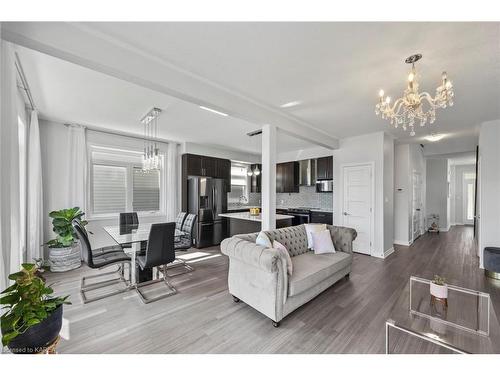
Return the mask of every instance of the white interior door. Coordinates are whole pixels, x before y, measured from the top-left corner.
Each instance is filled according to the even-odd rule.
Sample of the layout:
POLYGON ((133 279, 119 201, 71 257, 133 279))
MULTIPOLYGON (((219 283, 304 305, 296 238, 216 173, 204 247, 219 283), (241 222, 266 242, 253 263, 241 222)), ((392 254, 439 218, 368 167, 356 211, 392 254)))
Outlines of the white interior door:
POLYGON ((423 216, 422 191, 422 178, 419 172, 413 172, 412 179, 412 241, 414 241, 421 235, 422 231, 422 225, 423 221, 422 214, 423 216))
POLYGON ((373 241, 372 226, 372 195, 373 191, 372 176, 372 165, 368 164, 367 165, 343 166, 343 225, 357 230, 357 237, 353 244, 353 251, 365 254, 371 254, 373 241))

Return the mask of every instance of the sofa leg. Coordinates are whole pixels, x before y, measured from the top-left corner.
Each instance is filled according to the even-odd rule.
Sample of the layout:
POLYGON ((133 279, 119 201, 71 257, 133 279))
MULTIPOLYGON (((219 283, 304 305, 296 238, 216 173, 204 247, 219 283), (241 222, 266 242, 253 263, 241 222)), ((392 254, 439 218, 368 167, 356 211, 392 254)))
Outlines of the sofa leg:
POLYGON ((345 274, 345 279, 348 280, 349 280, 350 276, 350 274, 349 272, 346 276, 345 274))
POLYGON ((231 297, 233 297, 233 301, 236 303, 240 302, 240 299, 234 296, 231 297))
POLYGON ((277 322, 273 320, 273 322, 272 320, 273 327, 278 328, 280 326, 280 322, 277 322))

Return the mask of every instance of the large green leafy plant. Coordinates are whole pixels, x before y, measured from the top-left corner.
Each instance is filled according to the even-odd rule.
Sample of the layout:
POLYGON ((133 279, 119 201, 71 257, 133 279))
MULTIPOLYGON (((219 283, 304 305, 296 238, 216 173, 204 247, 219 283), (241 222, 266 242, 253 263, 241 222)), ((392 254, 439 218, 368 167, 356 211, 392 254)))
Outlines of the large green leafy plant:
POLYGON ((67 300, 68 296, 62 297, 52 297, 53 290, 50 286, 46 286, 44 280, 38 276, 38 269, 35 264, 22 264, 22 268, 19 272, 9 275, 9 279, 16 282, 1 293, 0 303, 3 309, 8 310, 1 316, 2 344, 6 345, 17 336, 23 333, 30 327, 40 323, 62 304, 71 304, 67 300))
POLYGON ((88 222, 82 219, 84 212, 82 212, 78 206, 73 208, 65 209, 50 212, 48 216, 52 218, 53 230, 57 236, 56 238, 47 242, 47 245, 52 248, 71 247, 77 238, 75 231, 72 225, 73 220, 79 222, 83 228, 88 222))

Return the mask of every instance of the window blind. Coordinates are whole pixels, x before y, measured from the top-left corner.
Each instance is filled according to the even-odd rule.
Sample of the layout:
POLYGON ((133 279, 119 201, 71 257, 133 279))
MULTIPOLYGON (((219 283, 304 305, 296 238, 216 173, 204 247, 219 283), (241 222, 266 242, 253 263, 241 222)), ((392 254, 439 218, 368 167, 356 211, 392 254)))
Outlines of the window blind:
POLYGON ((127 192, 126 181, 127 170, 125 167, 101 165, 95 164, 93 167, 93 214, 102 214, 126 212, 126 190, 127 192))
POLYGON ((159 171, 156 170, 144 173, 141 168, 134 167, 133 172, 133 203, 132 201, 133 211, 160 211, 160 194, 159 171))

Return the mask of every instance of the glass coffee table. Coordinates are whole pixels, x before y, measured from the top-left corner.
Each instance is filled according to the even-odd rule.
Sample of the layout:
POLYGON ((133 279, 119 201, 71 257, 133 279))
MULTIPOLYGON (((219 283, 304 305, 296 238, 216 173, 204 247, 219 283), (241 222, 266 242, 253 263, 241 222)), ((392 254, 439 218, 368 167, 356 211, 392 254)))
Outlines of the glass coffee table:
POLYGON ((430 280, 415 276, 411 276, 407 287, 398 300, 386 323, 386 353, 463 353, 500 353, 500 327, 490 299, 490 295, 486 293, 456 286, 448 285, 448 296, 447 301, 432 299, 430 293, 430 280))

